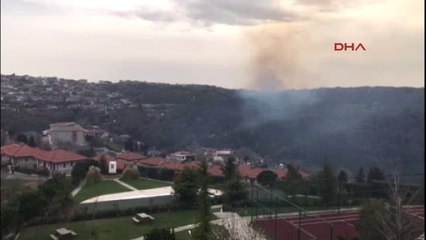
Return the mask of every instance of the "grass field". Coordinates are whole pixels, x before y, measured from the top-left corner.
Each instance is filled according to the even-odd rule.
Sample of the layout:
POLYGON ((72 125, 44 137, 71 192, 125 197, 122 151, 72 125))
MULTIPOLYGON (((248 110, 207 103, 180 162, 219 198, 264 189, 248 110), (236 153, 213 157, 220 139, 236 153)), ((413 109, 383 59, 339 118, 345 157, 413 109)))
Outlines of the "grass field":
POLYGON ((76 202, 80 202, 96 196, 107 194, 129 191, 131 191, 130 190, 119 184, 111 180, 104 180, 97 183, 90 184, 86 184, 81 190, 74 198, 76 202))
MULTIPOLYGON (((133 222, 130 216, 115 218, 102 219, 90 221, 83 221, 60 224, 55 224, 30 227, 23 230, 20 239, 23 240, 30 240, 49 239, 49 234, 53 233, 56 228, 65 227, 74 230, 78 235, 74 240, 85 240, 90 239, 92 226, 94 230, 96 238, 95 239, 109 240, 124 239, 131 239, 141 236, 150 230, 155 227, 159 228, 184 226, 196 222, 197 210, 185 210, 183 211, 170 212, 170 214, 164 213, 153 214, 155 220, 152 224, 138 225, 133 222)), ((183 233, 178 239, 181 240, 187 239, 183 233)))
POLYGON ((162 182, 153 180, 145 179, 138 179, 136 180, 121 180, 124 182, 140 190, 156 188, 168 186, 171 186, 171 183, 162 182))

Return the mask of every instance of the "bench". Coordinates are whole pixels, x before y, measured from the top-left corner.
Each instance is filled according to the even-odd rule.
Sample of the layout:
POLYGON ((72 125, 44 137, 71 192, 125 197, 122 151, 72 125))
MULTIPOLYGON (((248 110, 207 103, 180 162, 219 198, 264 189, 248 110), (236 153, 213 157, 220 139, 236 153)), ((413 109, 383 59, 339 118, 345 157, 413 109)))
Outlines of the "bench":
POLYGON ((133 217, 132 220, 136 223, 140 223, 140 220, 135 217, 133 217))
POLYGON ((58 237, 54 236, 56 235, 51 234, 49 235, 51 239, 55 240, 59 240, 58 237))
POLYGON ((155 219, 155 218, 145 213, 140 213, 138 214, 131 219, 136 223, 152 223, 155 219))

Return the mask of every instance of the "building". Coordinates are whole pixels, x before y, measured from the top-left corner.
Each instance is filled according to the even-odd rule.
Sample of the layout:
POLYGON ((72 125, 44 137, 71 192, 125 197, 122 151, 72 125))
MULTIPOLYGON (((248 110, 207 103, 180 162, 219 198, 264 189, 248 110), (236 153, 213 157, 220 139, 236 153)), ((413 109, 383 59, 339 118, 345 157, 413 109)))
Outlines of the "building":
POLYGON ((59 149, 51 151, 47 151, 37 148, 30 147, 26 145, 16 144, 10 144, 1 147, 1 158, 2 164, 6 164, 11 165, 17 168, 22 168, 34 170, 46 170, 50 173, 59 172, 69 174, 76 163, 83 161, 88 160, 87 157, 71 152, 59 149))
POLYGON ((191 153, 192 152, 183 151, 179 151, 177 152, 171 153, 167 158, 174 161, 178 161, 182 162, 187 161, 194 161, 195 159, 195 154, 191 153))
POLYGON ((80 147, 84 147, 88 145, 86 139, 86 135, 87 131, 78 124, 73 122, 64 122, 58 123, 50 124, 50 128, 46 131, 50 143, 53 148, 57 148, 63 144, 70 144, 74 146, 80 147))
POLYGON ((213 162, 223 164, 228 158, 233 157, 233 151, 228 149, 225 149, 221 150, 216 150, 214 153, 213 158, 213 162))

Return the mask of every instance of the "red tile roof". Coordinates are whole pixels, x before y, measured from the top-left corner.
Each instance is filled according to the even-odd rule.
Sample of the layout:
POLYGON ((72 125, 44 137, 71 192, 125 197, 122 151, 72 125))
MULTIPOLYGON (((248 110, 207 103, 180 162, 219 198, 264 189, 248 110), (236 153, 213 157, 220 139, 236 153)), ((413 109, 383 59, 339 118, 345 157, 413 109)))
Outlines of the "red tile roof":
POLYGON ((68 162, 79 161, 87 160, 87 157, 80 155, 76 153, 62 150, 58 149, 50 152, 50 160, 46 160, 48 161, 58 163, 68 162))
POLYGON ((278 179, 279 179, 287 178, 288 173, 288 169, 286 168, 278 168, 280 169, 275 169, 274 171, 277 175, 278 179))
POLYGON ((238 168, 238 170, 241 176, 246 178, 255 179, 261 172, 265 170, 265 169, 254 167, 246 165, 239 165, 238 168))
POLYGON ((220 177, 224 177, 224 174, 221 166, 215 165, 208 167, 208 171, 207 171, 210 176, 220 177))
MULTIPOLYGON (((275 169, 274 171, 277 175, 279 179, 283 179, 287 178, 288 174, 288 169, 286 168, 282 168, 278 169, 275 169)), ((299 170, 299 174, 303 177, 301 178, 307 178, 311 175, 310 174, 301 170, 299 170)))
POLYGON ((1 154, 19 158, 27 157, 31 157, 39 160, 44 161, 56 163, 79 161, 87 160, 87 157, 80 155, 76 153, 63 150, 59 150, 47 151, 37 148, 33 148, 26 145, 11 144, 1 147, 1 154))
POLYGON ((8 144, 10 145, 5 145, 1 147, 1 155, 5 155, 12 156, 20 149, 22 145, 16 144, 8 144))
POLYGON ((144 166, 156 167, 160 167, 168 160, 160 157, 152 157, 150 158, 143 159, 138 161, 138 164, 144 166))
POLYGON ((126 151, 126 152, 119 153, 116 157, 118 159, 120 159, 128 161, 133 161, 140 160, 145 158, 147 157, 143 155, 138 153, 126 151))

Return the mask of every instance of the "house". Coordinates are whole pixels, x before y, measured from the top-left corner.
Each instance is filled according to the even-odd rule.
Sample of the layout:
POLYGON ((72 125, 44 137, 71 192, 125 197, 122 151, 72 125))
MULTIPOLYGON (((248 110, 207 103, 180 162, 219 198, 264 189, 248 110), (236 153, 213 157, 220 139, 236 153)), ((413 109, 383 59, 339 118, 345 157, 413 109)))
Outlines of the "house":
POLYGON ((51 151, 47 151, 37 148, 30 147, 26 145, 16 144, 10 144, 1 147, 1 158, 2 164, 6 163, 16 167, 30 169, 47 169, 50 173, 57 172, 61 172, 69 174, 76 163, 83 161, 88 160, 87 157, 78 154, 73 152, 58 149, 51 151))
MULTIPOLYGON (((270 170, 277 174, 278 179, 284 180, 287 178, 288 174, 288 168, 268 169, 257 167, 252 167, 254 166, 240 164, 239 166, 238 164, 238 170, 240 174, 245 180, 249 181, 256 181, 258 175, 262 172, 266 170, 270 170)), ((309 178, 310 174, 304 171, 300 170, 298 170, 301 175, 303 179, 309 178)))
POLYGON ((167 158, 174 161, 178 161, 182 162, 187 161, 194 161, 195 159, 195 154, 191 153, 192 152, 183 151, 179 151, 177 152, 171 153, 167 158))
POLYGON ((222 150, 216 150, 214 153, 213 158, 213 162, 223 164, 227 158, 234 156, 233 155, 233 151, 228 149, 224 149, 222 150))
POLYGON ((82 147, 87 146, 88 144, 85 138, 87 131, 78 124, 73 122, 63 122, 59 123, 50 124, 50 129, 47 130, 48 139, 53 148, 57 148, 60 145, 66 143, 82 147))

